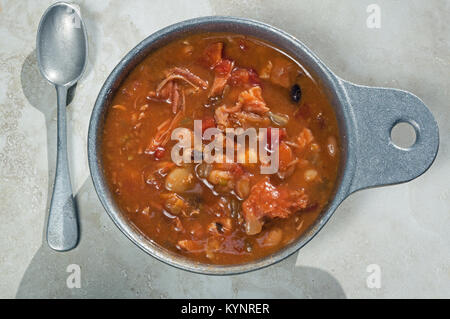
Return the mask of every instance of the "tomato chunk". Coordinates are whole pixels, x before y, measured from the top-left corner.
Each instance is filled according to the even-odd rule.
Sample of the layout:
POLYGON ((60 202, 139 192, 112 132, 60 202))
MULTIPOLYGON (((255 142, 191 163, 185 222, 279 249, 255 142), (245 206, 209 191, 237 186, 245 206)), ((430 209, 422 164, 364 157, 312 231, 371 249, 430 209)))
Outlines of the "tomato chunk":
MULTIPOLYGON (((269 149, 272 149, 272 141, 274 138, 274 132, 271 130, 274 129, 270 127, 268 128, 267 129, 267 145, 269 149)), ((279 141, 281 141, 285 138, 287 137, 286 129, 282 128, 278 130, 278 135, 279 141)))
POLYGON ((203 118, 202 125, 202 133, 204 133, 208 128, 212 128, 215 127, 215 119, 212 117, 208 117, 204 119, 203 118))
POLYGON ((284 171, 288 169, 288 165, 294 160, 294 155, 292 150, 286 143, 282 142, 281 142, 279 146, 279 169, 280 171, 284 171))
POLYGON ((243 85, 249 85, 253 86, 260 85, 261 83, 258 74, 255 70, 251 69, 240 68, 236 68, 231 74, 231 76, 229 80, 229 83, 234 86, 243 85))

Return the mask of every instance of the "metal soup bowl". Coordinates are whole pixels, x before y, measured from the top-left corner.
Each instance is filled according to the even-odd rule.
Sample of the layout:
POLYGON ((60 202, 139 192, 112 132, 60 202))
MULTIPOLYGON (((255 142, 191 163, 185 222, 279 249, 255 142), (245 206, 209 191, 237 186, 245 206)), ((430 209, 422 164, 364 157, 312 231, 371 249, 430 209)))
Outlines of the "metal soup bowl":
POLYGON ((120 230, 133 242, 143 250, 161 261, 178 268, 202 274, 227 275, 242 273, 262 268, 279 262, 297 251, 309 242, 322 228, 343 200, 355 191, 371 187, 407 182, 423 174, 433 162, 438 152, 439 140, 438 126, 432 114, 420 99, 412 94, 401 90, 360 86, 340 79, 302 43, 292 36, 269 25, 246 19, 216 16, 198 18, 182 22, 165 28, 153 34, 140 43, 125 56, 112 72, 101 89, 91 116, 88 139, 88 157, 93 182, 97 193, 106 211, 120 230), (101 158, 102 135, 106 114, 116 91, 127 76, 144 58, 157 49, 175 40, 193 33, 205 32, 229 32, 253 36, 273 44, 299 62, 319 81, 334 109, 339 125, 341 148, 341 157, 340 168, 332 199, 313 224, 296 240, 273 254, 261 259, 246 263, 234 265, 214 265, 197 262, 163 248, 144 235, 136 226, 129 222, 116 203, 106 181, 101 158), (409 122, 414 128, 416 135, 415 144, 408 148, 397 147, 391 140, 391 129, 399 122, 409 122))

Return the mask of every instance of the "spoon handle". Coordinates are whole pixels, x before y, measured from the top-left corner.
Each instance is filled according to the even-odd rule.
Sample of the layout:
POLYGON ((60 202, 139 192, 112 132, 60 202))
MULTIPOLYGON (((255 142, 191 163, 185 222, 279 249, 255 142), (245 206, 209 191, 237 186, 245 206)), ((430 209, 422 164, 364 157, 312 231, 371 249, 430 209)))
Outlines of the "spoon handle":
POLYGON ((72 190, 70 176, 67 149, 67 137, 66 116, 67 94, 68 88, 64 86, 57 86, 58 106, 57 111, 58 115, 57 122, 58 129, 57 136, 57 160, 54 187, 51 202, 48 220, 47 231, 47 241, 50 247, 57 251, 67 251, 75 248, 78 242, 78 222, 72 190))

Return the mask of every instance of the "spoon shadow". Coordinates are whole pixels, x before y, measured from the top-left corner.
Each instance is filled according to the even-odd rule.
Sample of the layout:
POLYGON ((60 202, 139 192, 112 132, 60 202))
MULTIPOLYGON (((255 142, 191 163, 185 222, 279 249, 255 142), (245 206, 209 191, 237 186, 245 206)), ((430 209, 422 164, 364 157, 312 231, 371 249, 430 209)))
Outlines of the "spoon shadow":
MULTIPOLYGON (((48 216, 55 175, 57 151, 57 99, 55 87, 47 82, 40 73, 37 60, 36 50, 33 50, 26 58, 22 66, 21 73, 21 85, 24 95, 30 104, 44 115, 45 120, 47 143, 48 182, 47 192, 46 215, 46 220, 48 220, 48 216)), ((67 103, 68 108, 75 95, 77 85, 76 84, 68 90, 67 103)), ((70 121, 67 122, 69 133, 70 131, 70 121)), ((44 242, 46 237, 44 228, 44 237, 44 242)))

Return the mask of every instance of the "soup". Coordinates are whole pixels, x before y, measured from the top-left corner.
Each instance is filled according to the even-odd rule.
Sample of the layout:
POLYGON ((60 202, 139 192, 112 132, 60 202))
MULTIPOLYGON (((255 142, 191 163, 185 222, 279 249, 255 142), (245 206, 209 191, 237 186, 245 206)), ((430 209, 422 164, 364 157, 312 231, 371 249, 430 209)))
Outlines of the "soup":
POLYGON ((104 172, 110 188, 118 205, 129 221, 135 225, 151 240, 165 248, 200 262, 214 264, 239 264, 265 257, 294 241, 312 224, 333 196, 340 158, 339 133, 334 112, 321 87, 301 64, 270 44, 252 37, 228 33, 205 33, 192 35, 172 42, 152 53, 131 72, 123 82, 114 97, 106 116, 102 142, 102 157, 104 172), (190 144, 180 148, 182 134, 190 144), (255 144, 251 143, 252 134, 244 135, 253 130, 256 134, 255 144), (228 135, 234 129, 236 135, 228 135))

